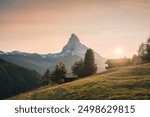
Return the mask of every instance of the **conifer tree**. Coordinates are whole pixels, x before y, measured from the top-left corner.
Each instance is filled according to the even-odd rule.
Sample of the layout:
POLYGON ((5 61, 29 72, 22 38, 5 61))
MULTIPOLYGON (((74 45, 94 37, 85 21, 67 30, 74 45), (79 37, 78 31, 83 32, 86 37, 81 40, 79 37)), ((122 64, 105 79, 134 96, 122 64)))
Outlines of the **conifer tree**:
POLYGON ((145 43, 141 43, 141 44, 138 51, 138 55, 142 58, 142 62, 146 63, 149 62, 150 62, 150 36, 145 43))
POLYGON ((84 62, 81 58, 81 60, 74 63, 71 69, 73 74, 79 78, 84 76, 84 68, 83 70, 84 66, 84 62))
POLYGON ((59 64, 55 66, 55 70, 52 72, 52 80, 58 83, 62 81, 61 80, 65 78, 66 76, 67 71, 64 63, 60 62, 59 64))
POLYGON ((95 62, 94 54, 92 49, 88 49, 85 55, 84 62, 84 75, 86 76, 90 75, 95 74, 97 70, 97 66, 95 62))
POLYGON ((51 77, 51 71, 48 69, 47 69, 42 78, 42 85, 48 85, 50 81, 51 77))

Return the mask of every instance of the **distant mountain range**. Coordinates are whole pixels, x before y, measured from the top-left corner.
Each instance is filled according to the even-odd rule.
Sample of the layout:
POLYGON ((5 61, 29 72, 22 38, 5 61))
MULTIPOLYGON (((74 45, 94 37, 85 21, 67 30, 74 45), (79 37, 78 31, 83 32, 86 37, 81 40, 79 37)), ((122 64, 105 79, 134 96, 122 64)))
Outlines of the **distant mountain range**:
MULTIPOLYGON (((65 45, 60 53, 52 54, 51 53, 47 54, 28 53, 24 52, 16 51, 10 52, 6 52, 0 51, 0 58, 2 58, 13 63, 27 68, 30 69, 34 70, 42 74, 46 71, 47 68, 49 68, 52 70, 54 69, 55 65, 61 62, 65 63, 66 66, 68 70, 68 72, 71 72, 70 69, 74 62, 84 58, 84 56, 88 47, 80 43, 80 41, 78 37, 74 34, 72 34, 67 44, 65 45)), ((101 56, 96 52, 94 51, 96 61, 98 68, 98 72, 106 70, 105 69, 105 63, 106 59, 101 56)))

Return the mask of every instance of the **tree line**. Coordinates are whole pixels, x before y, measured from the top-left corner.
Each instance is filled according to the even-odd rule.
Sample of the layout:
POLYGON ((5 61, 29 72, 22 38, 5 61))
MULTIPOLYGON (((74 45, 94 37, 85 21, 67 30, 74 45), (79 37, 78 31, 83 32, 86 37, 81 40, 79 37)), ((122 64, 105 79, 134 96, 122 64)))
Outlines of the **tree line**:
POLYGON ((106 65, 107 64, 109 65, 105 68, 108 69, 118 67, 128 66, 131 65, 135 65, 147 63, 150 63, 150 37, 145 41, 147 42, 142 42, 139 47, 137 52, 138 52, 137 56, 136 54, 132 56, 134 57, 130 58, 126 58, 126 57, 119 59, 109 59, 106 61, 106 65))
MULTIPOLYGON (((95 63, 95 59, 93 50, 91 49, 87 49, 87 50, 85 54, 84 60, 82 60, 82 59, 74 63, 71 68, 72 74, 75 76, 73 77, 80 78, 84 77, 95 74, 97 71, 97 64, 95 63)), ((56 65, 54 70, 52 71, 49 70, 51 69, 47 69, 47 70, 43 76, 42 78, 43 82, 42 85, 46 85, 56 83, 60 83, 65 82, 64 79, 66 79, 67 71, 65 64, 62 62, 61 62, 57 65, 56 65)))

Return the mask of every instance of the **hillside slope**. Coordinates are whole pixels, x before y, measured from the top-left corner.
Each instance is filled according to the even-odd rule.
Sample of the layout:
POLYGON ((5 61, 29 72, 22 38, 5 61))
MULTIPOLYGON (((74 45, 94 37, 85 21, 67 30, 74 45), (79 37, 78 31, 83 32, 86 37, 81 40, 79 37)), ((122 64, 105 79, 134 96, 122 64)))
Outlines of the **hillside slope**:
POLYGON ((111 69, 105 72, 92 76, 85 78, 72 82, 60 85, 44 87, 36 90, 32 92, 25 93, 11 98, 12 99, 103 99, 150 99, 150 64, 143 64, 145 65, 132 66, 119 68, 111 69))
POLYGON ((40 74, 39 74, 36 72, 32 70, 27 69, 11 63, 6 61, 2 59, 0 59, 0 99, 4 99, 9 97, 20 93, 26 91, 30 90, 39 86, 41 82, 41 78, 40 74))

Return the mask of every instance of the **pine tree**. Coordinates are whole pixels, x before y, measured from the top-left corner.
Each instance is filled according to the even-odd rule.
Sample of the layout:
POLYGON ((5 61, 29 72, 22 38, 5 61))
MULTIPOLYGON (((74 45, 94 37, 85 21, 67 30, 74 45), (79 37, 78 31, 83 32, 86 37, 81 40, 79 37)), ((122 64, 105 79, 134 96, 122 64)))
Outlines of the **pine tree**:
POLYGON ((67 71, 64 63, 60 62, 59 64, 55 66, 55 70, 52 72, 52 80, 58 83, 62 81, 61 80, 65 78, 66 76, 67 71))
POLYGON ((81 58, 81 60, 74 63, 71 69, 73 74, 79 78, 84 76, 84 68, 83 70, 84 66, 84 62, 81 58))
POLYGON ((42 78, 42 85, 48 85, 50 81, 51 77, 51 71, 48 69, 47 69, 42 78))
POLYGON ((149 37, 146 42, 141 44, 138 51, 138 55, 142 58, 142 62, 147 63, 145 62, 150 62, 150 37, 149 37))
POLYGON ((93 50, 92 49, 88 49, 85 55, 84 62, 84 75, 86 76, 91 75, 96 73, 97 69, 97 65, 95 64, 95 60, 93 50))

